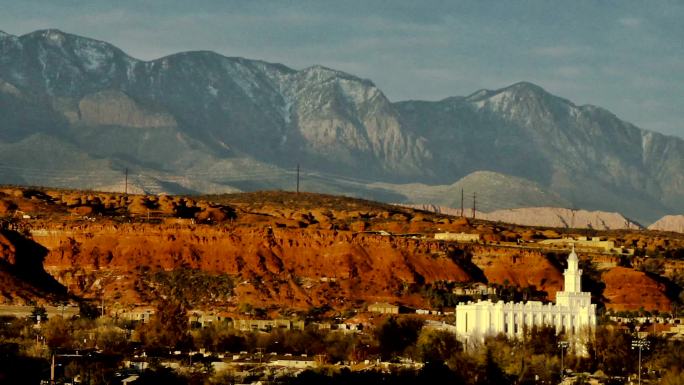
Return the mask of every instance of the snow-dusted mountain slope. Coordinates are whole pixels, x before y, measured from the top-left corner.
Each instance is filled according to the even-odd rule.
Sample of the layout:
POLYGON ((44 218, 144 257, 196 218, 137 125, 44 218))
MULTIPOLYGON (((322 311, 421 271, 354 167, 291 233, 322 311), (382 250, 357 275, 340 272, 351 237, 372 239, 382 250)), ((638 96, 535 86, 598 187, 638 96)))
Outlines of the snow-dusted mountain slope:
MULTIPOLYGON (((407 185, 417 183, 422 191, 444 202, 441 190, 472 173, 486 171, 505 176, 516 206, 533 205, 542 195, 547 203, 619 212, 645 222, 684 210, 684 140, 642 130, 595 106, 577 106, 530 83, 520 83, 498 90, 481 90, 467 97, 453 97, 437 102, 390 102, 371 81, 318 65, 296 71, 283 65, 220 55, 209 51, 184 52, 150 61, 137 60, 108 43, 53 30, 42 30, 20 36, 0 34, 0 148, 0 183, 54 184, 78 187, 117 186, 125 168, 142 177, 150 191, 231 191, 235 189, 293 188, 292 170, 300 163, 305 178, 304 188, 396 201, 412 201, 416 194, 407 185)), ((490 188, 483 178, 472 189, 490 188)), ((507 191, 499 191, 503 202, 507 191)))

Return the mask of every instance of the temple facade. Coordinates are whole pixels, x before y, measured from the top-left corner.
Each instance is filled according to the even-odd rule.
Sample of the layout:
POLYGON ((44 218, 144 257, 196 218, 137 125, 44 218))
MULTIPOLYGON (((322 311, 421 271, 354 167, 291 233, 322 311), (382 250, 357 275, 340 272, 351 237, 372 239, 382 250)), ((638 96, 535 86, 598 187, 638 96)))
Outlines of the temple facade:
POLYGON ((581 279, 582 271, 578 266, 578 258, 574 248, 568 258, 568 266, 564 273, 564 290, 556 293, 556 303, 545 304, 538 301, 529 301, 522 303, 482 301, 462 303, 456 307, 456 331, 460 339, 467 343, 481 341, 485 336, 503 333, 511 338, 522 337, 525 330, 537 326, 550 326, 555 327, 557 333, 562 333, 569 337, 574 336, 576 340, 580 331, 586 329, 593 329, 596 325, 596 305, 591 303, 591 294, 581 290, 581 279))

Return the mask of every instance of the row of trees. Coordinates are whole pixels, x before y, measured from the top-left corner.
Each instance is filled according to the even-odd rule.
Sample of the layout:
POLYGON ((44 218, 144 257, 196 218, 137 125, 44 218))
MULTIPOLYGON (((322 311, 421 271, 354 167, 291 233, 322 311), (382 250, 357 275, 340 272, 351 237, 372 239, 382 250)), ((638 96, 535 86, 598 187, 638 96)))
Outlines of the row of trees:
MULTIPOLYGON (((488 338, 481 344, 465 349, 452 333, 425 327, 420 319, 409 317, 390 317, 369 333, 349 334, 319 330, 311 327, 301 330, 275 330, 269 333, 235 331, 226 323, 217 323, 202 329, 189 329, 184 309, 179 305, 168 304, 168 311, 149 324, 138 324, 133 329, 109 319, 88 320, 84 318, 67 320, 57 316, 43 323, 38 330, 31 319, 7 318, 0 320, 0 351, 4 362, 14 362, 20 365, 21 360, 39 360, 43 367, 52 353, 60 350, 97 348, 109 358, 106 362, 88 362, 89 373, 115 369, 124 357, 129 357, 138 349, 143 348, 152 356, 155 350, 161 353, 174 349, 204 349, 214 352, 268 352, 316 355, 327 363, 372 361, 379 358, 384 361, 399 362, 408 359, 426 364, 420 371, 362 374, 324 369, 286 380, 293 384, 320 383, 333 383, 345 378, 371 383, 381 377, 388 383, 413 383, 437 376, 458 384, 525 383, 540 381, 555 383, 560 379, 561 361, 558 343, 561 338, 550 328, 531 328, 523 339, 510 340, 503 336, 488 338)), ((637 365, 635 352, 631 350, 632 336, 621 329, 611 326, 600 326, 587 344, 587 356, 577 356, 570 352, 565 358, 565 367, 580 372, 602 372, 609 376, 625 376, 633 374, 637 365)), ((651 338, 651 349, 644 352, 644 377, 663 378, 663 384, 678 383, 684 369, 684 342, 651 338)), ((193 371, 192 383, 211 383, 217 380, 210 370, 193 371)), ((85 364, 72 364, 72 373, 84 370, 85 364)), ((90 384, 108 383, 94 379, 105 377, 93 375, 90 384)))

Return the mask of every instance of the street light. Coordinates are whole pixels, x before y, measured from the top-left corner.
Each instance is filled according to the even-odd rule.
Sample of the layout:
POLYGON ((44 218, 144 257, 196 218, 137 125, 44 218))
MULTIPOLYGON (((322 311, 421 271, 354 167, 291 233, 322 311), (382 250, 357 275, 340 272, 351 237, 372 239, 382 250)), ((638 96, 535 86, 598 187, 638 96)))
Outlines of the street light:
POLYGON ((638 375, 638 385, 641 385, 641 364, 642 350, 648 350, 650 344, 648 340, 644 339, 636 338, 638 339, 633 340, 631 344, 632 349, 638 349, 639 354, 638 375))
POLYGON ((564 350, 568 348, 569 344, 568 341, 558 341, 558 346, 561 350, 561 381, 563 380, 564 374, 564 350))

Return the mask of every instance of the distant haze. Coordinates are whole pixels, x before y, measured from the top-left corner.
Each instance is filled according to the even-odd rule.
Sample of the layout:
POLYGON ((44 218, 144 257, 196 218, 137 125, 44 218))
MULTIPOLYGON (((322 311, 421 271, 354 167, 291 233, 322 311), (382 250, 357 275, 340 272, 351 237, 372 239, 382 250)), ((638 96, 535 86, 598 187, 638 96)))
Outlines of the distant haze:
POLYGON ((23 2, 0 0, 0 29, 17 36, 42 28, 55 28, 111 42, 137 58, 149 60, 179 51, 207 49, 229 56, 257 58, 298 68, 320 64, 371 79, 394 101, 413 99, 439 100, 448 96, 467 95, 480 88, 494 88, 524 80, 539 84, 552 93, 566 97, 578 103, 600 105, 642 128, 684 137, 684 94, 681 87, 684 78, 684 3, 673 1, 645 2, 555 2, 533 1, 512 2, 374 1, 304 1, 282 2, 248 1, 88 1, 39 1, 23 2))

